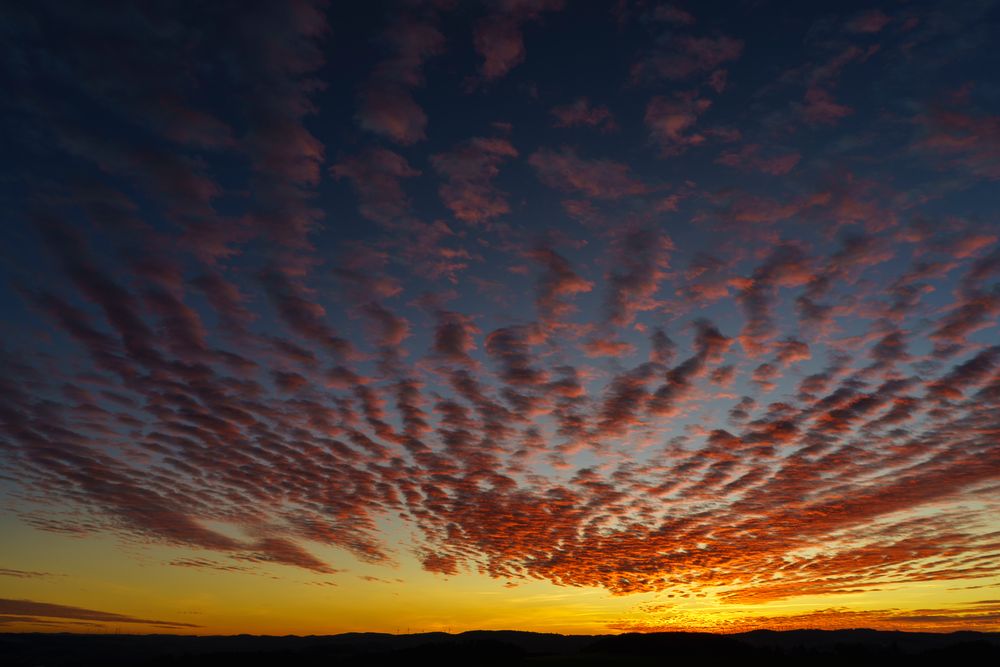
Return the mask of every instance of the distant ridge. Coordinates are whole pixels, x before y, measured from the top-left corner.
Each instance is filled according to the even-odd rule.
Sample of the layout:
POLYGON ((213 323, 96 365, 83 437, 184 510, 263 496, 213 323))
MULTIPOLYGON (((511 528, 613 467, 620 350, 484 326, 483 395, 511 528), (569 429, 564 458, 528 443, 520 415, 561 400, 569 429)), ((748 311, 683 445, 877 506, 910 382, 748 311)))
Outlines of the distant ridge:
POLYGON ((873 665, 896 666, 1000 664, 1000 633, 958 632, 948 634, 860 630, 760 630, 730 635, 685 632, 609 635, 568 635, 515 631, 472 631, 455 634, 436 632, 400 635, 380 633, 349 633, 326 636, 210 636, 47 634, 42 633, 0 634, 0 663, 10 667, 62 667, 91 665, 161 667, 256 667, 263 664, 284 667, 316 666, 449 665, 647 665, 700 664, 779 665, 873 665))

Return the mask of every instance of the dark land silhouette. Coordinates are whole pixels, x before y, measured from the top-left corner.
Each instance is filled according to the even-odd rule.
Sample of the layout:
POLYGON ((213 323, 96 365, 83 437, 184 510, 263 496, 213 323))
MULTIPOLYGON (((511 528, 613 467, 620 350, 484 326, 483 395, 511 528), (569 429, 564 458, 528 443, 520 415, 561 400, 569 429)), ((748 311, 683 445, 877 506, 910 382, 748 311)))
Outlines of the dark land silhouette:
POLYGON ((1000 665, 1000 633, 960 632, 945 634, 858 630, 801 630, 780 632, 763 630, 731 635, 678 632, 612 635, 566 635, 510 631, 474 631, 457 634, 431 633, 396 635, 373 633, 352 633, 328 636, 211 636, 56 634, 29 633, 0 635, 0 662, 8 667, 89 665, 163 667, 253 667, 273 664, 282 667, 358 665, 369 667, 388 665, 688 665, 719 664, 742 665, 906 665, 1000 665))

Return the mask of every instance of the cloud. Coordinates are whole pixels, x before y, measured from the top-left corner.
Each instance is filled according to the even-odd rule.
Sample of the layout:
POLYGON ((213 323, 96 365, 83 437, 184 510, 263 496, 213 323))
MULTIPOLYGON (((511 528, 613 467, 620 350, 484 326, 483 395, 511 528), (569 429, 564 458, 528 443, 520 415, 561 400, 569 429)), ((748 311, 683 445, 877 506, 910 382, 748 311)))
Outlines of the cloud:
POLYGON ((762 155, 762 146, 758 144, 746 144, 738 150, 725 152, 715 161, 726 166, 753 171, 757 171, 776 176, 782 176, 788 174, 797 166, 801 159, 800 153, 796 151, 780 152, 772 152, 762 155))
POLYGON ((696 21, 695 17, 690 13, 672 4, 664 4, 656 7, 653 13, 654 19, 680 25, 693 25, 696 21))
POLYGON ((776 355, 776 360, 782 364, 795 363, 809 360, 811 357, 810 349, 808 344, 799 340, 789 338, 776 343, 777 352, 776 355))
POLYGON ((421 559, 421 564, 426 571, 445 575, 454 575, 458 573, 456 560, 452 557, 447 555, 439 555, 428 551, 421 559))
POLYGON ((581 158, 572 148, 563 148, 558 151, 543 148, 532 154, 528 160, 542 182, 551 187, 599 199, 616 199, 648 192, 650 188, 635 177, 627 164, 609 160, 581 158))
POLYGON ((55 576, 52 573, 35 571, 30 571, 7 568, 0 568, 0 576, 6 576, 16 578, 23 578, 27 579, 34 578, 41 578, 55 576))
POLYGON ((410 145, 426 138, 425 131, 427 123, 427 115, 406 89, 398 86, 375 83, 364 89, 360 95, 358 122, 364 129, 387 137, 401 144, 410 145))
POLYGON ((806 123, 813 125, 835 125, 842 119, 850 115, 854 112, 850 107, 840 104, 835 101, 831 92, 821 88, 814 87, 807 89, 804 98, 804 103, 801 109, 801 113, 806 123))
POLYGON ((693 381, 702 375, 709 363, 718 362, 726 352, 731 341, 725 336, 708 320, 698 320, 694 323, 695 329, 695 353, 690 357, 667 372, 664 383, 650 396, 649 411, 656 415, 672 415, 677 409, 678 403, 690 393, 693 387, 693 381))
POLYGON ((349 352, 352 346, 348 341, 335 333, 325 320, 326 312, 323 306, 310 299, 307 291, 303 286, 287 276, 275 270, 268 270, 258 273, 258 279, 279 315, 292 331, 305 338, 320 344, 337 357, 349 352))
POLYGON ((635 81, 654 80, 661 77, 670 80, 687 80, 695 75, 714 71, 721 65, 738 59, 743 51, 744 41, 723 35, 701 37, 682 35, 666 40, 667 46, 659 49, 641 59, 631 67, 631 78, 635 81))
POLYGON ((504 382, 514 385, 540 385, 546 381, 547 375, 544 371, 534 366, 530 349, 533 338, 532 332, 522 327, 505 327, 492 332, 487 336, 485 345, 487 353, 491 355, 500 366, 500 376, 504 382))
POLYGON ((428 59, 441 53, 444 47, 444 37, 430 20, 400 16, 383 33, 382 42, 391 54, 376 66, 369 81, 363 86, 359 94, 357 121, 362 128, 404 145, 409 145, 425 139, 427 115, 412 97, 411 90, 424 84, 423 66, 428 59))
POLYGON ((939 400, 950 401, 963 399, 966 390, 975 386, 987 378, 992 369, 1000 362, 1000 347, 994 346, 984 350, 951 370, 947 375, 938 379, 928 387, 928 395, 939 400))
POLYGON ((598 433, 603 436, 612 436, 624 434, 629 428, 641 423, 643 414, 642 405, 648 401, 649 393, 646 386, 654 379, 655 367, 644 363, 631 371, 621 374, 612 380, 607 389, 598 415, 597 426, 598 433))
POLYGON ((700 115, 712 105, 710 101, 692 94, 676 94, 673 98, 658 96, 652 98, 646 108, 645 122, 654 141, 658 143, 664 155, 676 155, 690 147, 699 145, 706 140, 704 135, 691 131, 700 115))
POLYGON ((333 273, 340 281, 344 294, 357 312, 364 318, 370 337, 381 349, 382 353, 395 357, 399 356, 397 350, 410 333, 410 322, 386 306, 382 300, 397 296, 402 289, 396 281, 382 272, 383 256, 374 253, 366 255, 365 250, 359 247, 352 250, 351 257, 344 260, 339 268, 334 269, 333 273))
POLYGON ((323 574, 332 574, 337 571, 307 552, 296 543, 279 537, 266 537, 255 542, 246 553, 237 556, 237 558, 256 562, 274 562, 299 567, 323 574))
POLYGON ((611 338, 593 338, 583 343, 583 349, 587 356, 594 357, 616 357, 625 358, 635 351, 635 347, 629 343, 611 338))
POLYGON ((854 33, 871 34, 878 33, 893 20, 883 12, 877 9, 872 9, 859 13, 846 24, 847 30, 854 33))
POLYGON ((477 22, 474 29, 473 38, 475 49, 482 59, 480 71, 484 79, 488 81, 502 77, 525 59, 526 53, 523 38, 522 23, 539 19, 543 12, 561 11, 564 6, 563 0, 502 0, 494 4, 494 12, 477 22))
POLYGON ((566 105, 553 107, 549 112, 555 117, 555 127, 573 127, 580 126, 600 128, 605 132, 617 129, 614 117, 610 110, 604 105, 592 106, 588 98, 581 97, 566 105))
POLYGON ((401 16, 388 26, 381 36, 381 42, 392 52, 387 58, 376 65, 373 77, 379 80, 391 81, 403 86, 414 87, 424 83, 423 67, 427 60, 442 52, 445 40, 439 29, 431 21, 401 16))
POLYGON ((992 181, 1000 178, 1000 117, 953 110, 938 109, 917 119, 922 131, 914 143, 914 151, 929 155, 936 161, 944 160, 944 167, 961 169, 977 179, 992 181))
POLYGON ((458 220, 472 224, 483 224, 510 211, 505 194, 491 183, 499 173, 499 166, 505 161, 518 155, 517 150, 505 139, 477 137, 469 140, 449 152, 433 155, 430 160, 435 169, 445 180, 438 191, 442 200, 458 220))
POLYGON ((928 336, 934 343, 934 354, 941 357, 949 357, 966 344, 968 336, 979 330, 989 328, 995 325, 995 316, 1000 310, 1000 290, 995 288, 989 292, 984 292, 977 289, 966 290, 957 301, 936 323, 935 327, 928 336))
POLYGON ((404 221, 409 213, 410 202, 403 190, 402 181, 419 176, 421 172, 411 167, 403 156, 384 148, 372 148, 358 155, 345 158, 330 168, 332 175, 339 179, 348 179, 359 198, 361 215, 368 219, 383 225, 392 225, 404 221))
MULTIPOLYGON (((160 559, 179 567, 327 580, 343 576, 342 557, 382 568, 418 561, 428 572, 487 576, 747 605, 969 583, 996 575, 998 353, 993 340, 1000 311, 998 235, 983 199, 995 172, 995 115, 986 93, 970 86, 919 105, 959 63, 978 63, 974 41, 921 36, 946 17, 858 22, 853 15, 815 22, 809 33, 775 31, 778 52, 793 42, 807 52, 773 72, 748 32, 744 63, 741 42, 709 31, 708 19, 668 5, 634 12, 662 38, 631 50, 644 54, 631 86, 609 96, 601 70, 545 71, 566 54, 541 48, 518 70, 525 39, 560 4, 502 0, 479 14, 442 14, 449 3, 403 3, 377 39, 341 40, 330 32, 321 3, 262 3, 239 12, 174 12, 146 3, 125 14, 55 2, 26 24, 11 18, 9 44, 14 157, 23 170, 11 176, 4 349, 0 353, 1 475, 18 493, 15 513, 27 526, 69 539, 107 535, 132 549, 184 548, 188 556, 160 559), (448 44, 441 73, 480 70, 481 91, 472 96, 424 74, 448 44), (535 104, 494 105, 510 71, 535 104), (872 86, 848 97, 837 84, 855 66, 872 86), (872 119, 860 133, 845 131, 848 101, 854 118, 872 119), (545 133, 588 140, 577 148, 548 141, 545 133), (668 159, 719 142, 719 153, 668 159), (552 92, 551 76, 582 87, 552 92), (917 102, 884 105, 889 92, 917 102), (111 46, 95 50, 91 27, 111 46), (860 65, 885 52, 884 67, 860 65), (425 119, 447 106, 434 128, 425 119)), ((989 618, 943 608, 853 618, 936 629, 989 618)), ((65 609, 16 607, 3 617, 105 623, 65 609)), ((788 622, 839 624, 837 611, 788 622)), ((32 581, 45 573, 8 568, 0 574, 32 581)))
POLYGON ((0 613, 8 617, 8 621, 25 622, 29 623, 35 621, 35 617, 87 621, 115 624, 119 623, 149 625, 160 628, 179 629, 202 627, 194 624, 176 622, 144 619, 125 615, 70 606, 28 600, 0 599, 0 613))
POLYGON ((682 609, 665 605, 654 610, 654 618, 647 622, 617 622, 609 627, 625 632, 659 632, 675 630, 736 633, 766 629, 778 631, 823 629, 830 630, 855 630, 859 628, 916 632, 946 633, 970 627, 988 627, 996 621, 997 612, 994 601, 984 600, 957 605, 915 609, 891 608, 859 609, 845 606, 824 608, 812 611, 779 615, 747 614, 728 619, 720 615, 707 618, 698 618, 682 609))
POLYGON ((762 353, 776 332, 771 313, 775 290, 781 287, 797 286, 807 283, 813 276, 813 269, 809 264, 806 256, 798 246, 788 244, 774 248, 765 262, 758 266, 746 282, 737 298, 746 313, 746 322, 740 335, 740 342, 748 354, 756 356, 762 353))
POLYGON ((481 73, 486 80, 500 78, 525 59, 525 51, 520 23, 510 17, 503 16, 484 20, 478 25, 474 34, 474 42, 476 50, 483 58, 481 73))
MULTIPOLYGON (((877 329, 852 360, 839 356, 825 371, 805 376, 799 393, 769 404, 742 399, 732 407, 733 433, 718 429, 694 435, 685 447, 665 447, 656 465, 578 471, 573 480, 536 484, 520 476, 526 460, 544 453, 563 466, 585 446, 597 452, 697 410, 700 397, 732 379, 731 340, 710 322, 695 320, 689 351, 670 340, 665 328, 650 330, 649 359, 596 384, 573 368, 552 365, 537 324, 511 324, 493 330, 483 343, 495 375, 472 361, 477 330, 473 317, 436 307, 432 355, 457 367, 445 372, 455 398, 437 397, 420 378, 364 378, 340 358, 321 380, 336 397, 327 406, 312 391, 312 368, 326 350, 332 331, 301 280, 274 271, 260 276, 280 318, 299 342, 268 343, 299 368, 268 369, 279 390, 296 397, 289 405, 255 386, 205 372, 185 376, 188 390, 154 391, 149 415, 163 434, 150 439, 177 489, 145 489, 151 479, 139 468, 96 459, 79 471, 81 448, 51 445, 67 428, 48 414, 49 433, 14 427, 35 451, 52 451, 40 460, 45 488, 68 475, 83 482, 88 502, 143 535, 229 554, 248 563, 278 562, 326 574, 335 569, 310 555, 302 541, 339 545, 379 563, 387 559, 371 519, 378 512, 403 510, 433 548, 429 568, 446 574, 459 571, 474 553, 494 576, 539 576, 556 582, 597 585, 622 593, 682 587, 695 592, 722 580, 735 586, 732 600, 760 601, 841 591, 854 554, 869 558, 865 531, 842 541, 838 554, 808 557, 831 578, 829 582, 789 571, 781 585, 760 578, 760 571, 795 555, 802 543, 888 520, 991 479, 990 465, 961 473, 977 455, 960 433, 971 423, 988 424, 988 411, 969 399, 989 396, 994 353, 972 352, 928 381, 891 379, 866 387, 869 376, 909 362, 903 340, 893 329, 877 329), (236 540, 206 530, 198 520, 215 515, 198 497, 213 490, 190 484, 200 469, 217 476, 226 492, 275 500, 284 526, 279 533, 236 540), (726 528, 713 517, 686 516, 688 534, 661 533, 653 499, 672 494, 691 502, 714 495, 724 499, 726 528), (625 504, 651 519, 623 531, 587 532, 588 525, 613 525, 625 515, 625 504), (203 449, 223 442, 238 443, 232 465, 207 457, 203 449), (932 432, 889 432, 924 412, 932 418, 932 432), (700 541, 712 567, 705 571, 678 552, 700 541), (787 508, 807 490, 811 523, 796 520, 787 508), (343 492, 330 497, 312 482, 312 465, 343 492), (741 539, 765 525, 783 527, 773 541, 741 539), (276 475, 296 491, 276 498, 268 491, 276 475), (260 429, 267 419, 268 449, 242 435, 260 429), (551 414, 558 428, 543 436, 537 419, 551 414), (860 447, 859 433, 876 438, 883 449, 860 447), (304 510, 316 501, 331 509, 328 516, 304 510), (746 507, 766 508, 765 516, 744 515, 746 507), (313 433, 311 446, 290 433, 313 433), (953 416, 938 409, 941 403, 957 406, 953 416), (472 485, 455 471, 482 481, 472 485)), ((830 299, 832 285, 853 286, 863 268, 882 266, 891 255, 876 236, 846 235, 841 243, 808 255, 797 242, 775 246, 719 297, 729 306, 743 304, 746 320, 739 337, 747 353, 764 355, 745 376, 767 392, 776 384, 783 365, 806 364, 821 343, 790 336, 775 325, 774 312, 794 301, 786 289, 830 299)), ((659 228, 637 227, 616 233, 605 276, 589 280, 550 247, 518 252, 541 266, 535 299, 560 317, 569 314, 567 299, 601 286, 609 296, 608 324, 632 324, 652 309, 674 245, 659 228)), ((334 273, 344 284, 340 293, 358 304, 375 303, 400 289, 379 275, 381 259, 355 251, 334 273)), ((958 283, 969 303, 975 303, 997 270, 996 258, 979 243, 958 283)), ((873 574, 857 575, 852 589, 868 590, 889 576, 906 581, 915 556, 903 546, 873 574)), ((624 362, 639 352, 630 341, 597 335, 581 338, 579 351, 611 353, 624 362)), ((94 347, 95 359, 118 354, 116 344, 87 330, 69 310, 60 321, 94 347)), ((961 347, 967 331, 948 326, 964 320, 945 311, 936 330, 961 347)), ((141 302, 106 285, 104 290, 141 311, 141 302)), ((961 534, 971 542, 956 553, 977 552, 974 525, 961 534)), ((160 351, 159 372, 171 372, 169 351, 160 351)), ((373 328, 376 339, 398 329, 373 328)), ((925 576, 953 577, 942 567, 925 576)), ((84 419, 70 408, 61 419, 84 419)), ((364 312, 377 325, 381 311, 364 312)), ((57 311, 66 305, 41 299, 57 311)), ((942 276, 922 268, 919 276, 942 276)), ((39 410, 29 402, 16 410, 39 410)))
POLYGON ((192 283, 205 297, 211 304, 225 329, 236 336, 242 334, 251 323, 255 320, 256 316, 247 305, 248 298, 241 292, 238 286, 218 273, 209 271, 195 278, 192 283))
POLYGON ((473 365, 473 361, 469 353, 476 348, 475 336, 479 331, 472 322, 471 318, 459 313, 444 311, 435 312, 436 325, 434 334, 433 353, 445 360, 465 365, 473 365))
POLYGON ((324 145, 304 126, 304 119, 315 110, 312 100, 315 87, 312 75, 325 63, 320 41, 328 29, 321 5, 309 1, 267 11, 242 13, 234 27, 255 57, 250 59, 251 68, 244 72, 249 84, 244 90, 254 91, 248 96, 248 128, 243 143, 250 156, 254 176, 253 195, 256 205, 246 221, 259 227, 264 234, 287 247, 302 251, 310 249, 307 237, 321 215, 312 205, 310 188, 319 182, 322 162, 325 156, 324 145))
POLYGON ((637 313, 654 308, 658 305, 655 298, 669 262, 669 254, 673 247, 671 239, 657 229, 634 229, 626 232, 621 239, 618 251, 617 264, 608 275, 607 318, 610 323, 617 326, 629 326, 637 313))
POLYGON ((535 304, 539 319, 544 322, 552 323, 561 320, 573 312, 574 308, 567 300, 578 294, 590 292, 594 286, 593 282, 583 278, 576 273, 568 260, 550 248, 539 247, 530 252, 530 256, 544 268, 538 279, 535 304))

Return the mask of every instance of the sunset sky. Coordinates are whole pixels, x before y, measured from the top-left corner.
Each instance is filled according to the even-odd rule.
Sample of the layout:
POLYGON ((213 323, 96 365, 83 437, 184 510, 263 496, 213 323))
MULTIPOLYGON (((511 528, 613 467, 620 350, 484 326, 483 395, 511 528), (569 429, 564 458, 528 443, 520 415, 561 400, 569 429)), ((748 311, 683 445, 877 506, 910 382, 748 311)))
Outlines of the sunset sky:
POLYGON ((3 222, 0 226, 0 631, 310 634, 495 629, 596 633, 666 629, 729 631, 797 627, 1000 630, 1000 48, 1000 3, 991 0, 848 2, 557 0, 86 2, 40 0, 0 5, 3 222))

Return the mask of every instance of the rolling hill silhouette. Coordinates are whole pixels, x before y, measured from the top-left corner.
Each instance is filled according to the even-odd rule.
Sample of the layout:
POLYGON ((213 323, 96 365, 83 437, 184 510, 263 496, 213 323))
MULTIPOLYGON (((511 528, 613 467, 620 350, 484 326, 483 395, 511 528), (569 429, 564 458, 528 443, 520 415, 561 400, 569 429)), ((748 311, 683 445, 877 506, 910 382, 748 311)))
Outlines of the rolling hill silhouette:
POLYGON ((232 636, 13 634, 0 635, 0 662, 11 667, 65 667, 76 665, 167 667, 255 667, 265 665, 298 666, 467 665, 675 665, 711 663, 749 665, 931 665, 1000 664, 1000 633, 960 632, 944 634, 859 630, 803 630, 778 632, 763 630, 731 635, 680 632, 589 636, 507 631, 474 631, 457 634, 431 633, 396 635, 373 633, 352 633, 329 636, 232 636))

